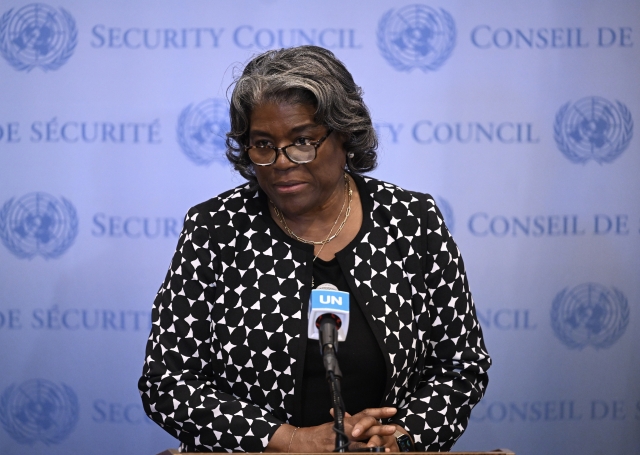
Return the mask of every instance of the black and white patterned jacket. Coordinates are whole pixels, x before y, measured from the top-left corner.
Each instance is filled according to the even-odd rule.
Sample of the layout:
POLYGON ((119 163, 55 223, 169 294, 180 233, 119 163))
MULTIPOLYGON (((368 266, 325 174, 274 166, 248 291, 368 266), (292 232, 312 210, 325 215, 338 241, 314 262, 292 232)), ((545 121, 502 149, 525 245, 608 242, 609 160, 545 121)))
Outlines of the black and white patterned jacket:
MULTIPOLYGON (((265 194, 248 184, 229 191, 189 210, 171 266, 154 302, 151 331, 139 387, 146 412, 157 423, 182 442, 181 448, 190 451, 263 451, 277 428, 284 422, 295 424, 301 410, 300 390, 306 341, 306 318, 311 287, 313 248, 287 237, 270 218, 265 194)), ((387 364, 385 398, 381 405, 399 408, 392 421, 406 428, 413 436, 418 450, 448 450, 464 431, 472 408, 484 394, 490 360, 485 348, 460 253, 431 197, 370 178, 355 176, 364 210, 363 226, 355 239, 336 256, 355 298, 365 314, 384 355, 387 364)))

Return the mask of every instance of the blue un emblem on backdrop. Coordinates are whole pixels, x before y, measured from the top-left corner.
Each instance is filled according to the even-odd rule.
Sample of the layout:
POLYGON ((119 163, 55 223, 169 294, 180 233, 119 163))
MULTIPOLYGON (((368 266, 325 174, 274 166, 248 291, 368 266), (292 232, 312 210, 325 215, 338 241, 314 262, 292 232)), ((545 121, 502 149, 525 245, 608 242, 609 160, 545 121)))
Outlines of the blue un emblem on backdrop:
POLYGON ((225 154, 226 147, 225 140, 226 134, 230 129, 228 102, 218 99, 208 99, 194 106, 189 104, 181 113, 178 122, 177 133, 178 141, 183 152, 198 165, 207 165, 215 161, 219 163, 228 163, 225 154))
POLYGON ((586 97, 573 104, 567 103, 561 107, 556 116, 554 128, 554 137, 560 151, 571 161, 575 163, 585 163, 591 159, 601 164, 611 162, 615 159, 629 146, 633 133, 633 122, 631 114, 625 105, 617 100, 615 104, 605 99, 598 97, 586 97))
POLYGON ((0 20, 0 53, 15 69, 29 71, 36 67, 40 67, 44 70, 55 70, 62 66, 71 56, 77 44, 77 30, 74 18, 64 9, 57 10, 47 5, 38 3, 26 5, 15 12, 11 9, 5 12, 0 20))
POLYGON ((74 207, 66 198, 57 199, 45 193, 37 192, 28 194, 16 200, 12 198, 5 203, 0 211, 0 240, 12 253, 20 258, 26 258, 30 259, 37 255, 41 255, 46 259, 59 257, 73 244, 78 232, 78 217, 74 207))
POLYGON ((377 33, 377 43, 381 53, 388 63, 398 70, 407 71, 417 68, 427 71, 435 71, 450 57, 456 42, 456 30, 455 23, 451 15, 443 9, 438 11, 425 5, 415 4, 396 10, 390 10, 383 16, 379 22, 377 33))
POLYGON ((38 441, 48 445, 58 443, 67 438, 79 420, 79 408, 77 396, 73 390, 65 384, 57 385, 49 381, 40 379, 33 379, 25 382, 19 386, 13 385, 6 388, 0 397, 0 423, 6 432, 19 443, 32 445, 38 441))
POLYGON ((626 297, 618 290, 614 288, 609 289, 601 285, 593 283, 586 283, 571 289, 566 288, 556 295, 552 305, 551 316, 552 328, 559 339, 570 348, 581 349, 589 345, 595 348, 607 348, 611 346, 622 336, 629 322, 629 307, 626 297))

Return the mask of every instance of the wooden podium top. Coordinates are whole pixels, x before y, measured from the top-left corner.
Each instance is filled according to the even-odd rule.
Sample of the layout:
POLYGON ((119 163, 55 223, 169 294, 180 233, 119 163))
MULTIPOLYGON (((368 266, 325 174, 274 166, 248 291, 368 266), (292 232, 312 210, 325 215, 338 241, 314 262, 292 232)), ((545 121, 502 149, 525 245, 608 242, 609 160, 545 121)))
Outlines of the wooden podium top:
MULTIPOLYGON (((508 449, 497 449, 487 452, 446 452, 450 455, 514 455, 516 454, 508 449)), ((197 453, 191 453, 179 452, 178 449, 168 449, 156 455, 202 455, 203 453, 195 454, 197 453)), ((413 452, 414 454, 421 455, 436 455, 442 452, 413 452)), ((293 455, 327 455, 325 454, 290 454, 293 455)), ((369 452, 361 452, 363 455, 369 452)), ((249 455, 259 455, 257 454, 246 454, 249 455)), ((211 452, 210 455, 214 455, 211 452)))

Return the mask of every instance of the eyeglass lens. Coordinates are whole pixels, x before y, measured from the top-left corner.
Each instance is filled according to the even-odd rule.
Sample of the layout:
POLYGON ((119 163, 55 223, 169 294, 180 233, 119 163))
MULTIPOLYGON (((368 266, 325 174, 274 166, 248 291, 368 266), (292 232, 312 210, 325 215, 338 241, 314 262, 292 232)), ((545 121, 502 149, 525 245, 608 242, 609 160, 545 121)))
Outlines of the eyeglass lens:
MULTIPOLYGON (((314 145, 293 145, 285 148, 284 152, 288 156, 290 160, 298 164, 301 164, 309 162, 313 160, 315 156, 315 149, 314 145)), ((276 154, 277 154, 276 150, 270 147, 253 147, 248 150, 250 160, 256 164, 271 164, 277 159, 276 154)))

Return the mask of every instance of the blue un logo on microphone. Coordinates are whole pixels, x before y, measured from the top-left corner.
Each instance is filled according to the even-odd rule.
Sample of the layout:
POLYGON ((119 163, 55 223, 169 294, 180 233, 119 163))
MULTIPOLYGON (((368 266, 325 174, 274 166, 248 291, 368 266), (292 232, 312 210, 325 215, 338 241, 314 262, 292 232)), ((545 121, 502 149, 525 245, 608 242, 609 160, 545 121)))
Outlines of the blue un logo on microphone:
POLYGON ((46 259, 59 257, 73 244, 78 232, 78 217, 74 207, 66 198, 57 199, 45 193, 34 192, 17 199, 12 198, 5 203, 0 211, 0 241, 17 257, 30 259, 39 254, 46 259))
POLYGON ((69 436, 78 422, 79 414, 79 406, 77 396, 71 388, 64 384, 57 385, 49 381, 40 379, 34 379, 17 386, 15 384, 6 388, 0 397, 0 423, 6 432, 18 443, 31 445, 39 441, 47 445, 59 443, 69 436))
POLYGON ((229 111, 226 101, 219 99, 208 99, 196 105, 191 104, 184 109, 179 117, 177 131, 178 141, 183 152, 194 162, 199 165, 207 165, 215 161, 222 164, 228 163, 225 156, 226 145, 225 140, 226 133, 230 130, 229 111))
POLYGON ((13 8, 4 13, 0 19, 0 52, 7 62, 17 70, 31 71, 34 67, 39 67, 46 71, 59 69, 72 55, 77 44, 77 30, 74 18, 64 9, 57 10, 45 4, 36 3, 25 6, 14 12, 13 8))
POLYGON ((554 127, 554 137, 560 151, 571 161, 575 163, 585 163, 591 159, 601 164, 611 162, 626 150, 633 135, 633 122, 631 114, 626 106, 617 100, 615 104, 603 98, 597 97, 586 97, 573 104, 567 103, 561 107, 556 116, 554 127))
POLYGON ((383 16, 379 22, 377 33, 377 43, 382 55, 392 67, 400 71, 410 71, 415 68, 419 68, 425 72, 437 70, 450 56, 456 43, 456 30, 455 23, 451 15, 442 8, 438 11, 426 5, 414 4, 402 8, 398 10, 390 10, 383 16))
POLYGON ((629 306, 626 297, 618 290, 614 288, 607 288, 601 285, 593 283, 586 283, 571 289, 566 288, 557 294, 553 302, 551 312, 551 319, 552 327, 556 335, 564 344, 573 349, 582 349, 588 345, 598 349, 611 347, 619 339, 626 330, 629 320, 629 306))

